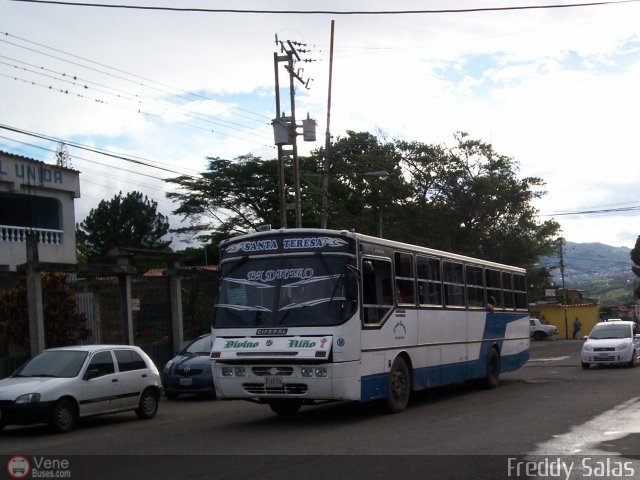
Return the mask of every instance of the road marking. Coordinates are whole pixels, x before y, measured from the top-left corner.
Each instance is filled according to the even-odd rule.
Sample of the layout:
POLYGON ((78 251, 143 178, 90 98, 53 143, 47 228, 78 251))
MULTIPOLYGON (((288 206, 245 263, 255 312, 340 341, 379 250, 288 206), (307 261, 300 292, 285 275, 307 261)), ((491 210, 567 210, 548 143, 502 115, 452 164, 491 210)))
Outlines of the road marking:
POLYGON ((621 452, 614 452, 598 449, 597 445, 607 441, 611 441, 622 438, 630 434, 640 433, 640 396, 629 400, 597 416, 583 424, 572 427, 570 431, 561 435, 557 435, 552 439, 538 446, 537 450, 530 454, 534 455, 610 455, 621 452))
POLYGON ((549 362, 560 361, 565 360, 570 358, 570 356, 560 356, 558 357, 539 358, 533 359, 529 359, 528 363, 541 362, 549 362))
POLYGON ((624 456, 630 452, 615 451, 616 447, 620 450, 624 442, 615 442, 627 437, 640 434, 640 396, 629 400, 603 413, 580 425, 573 426, 569 432, 555 436, 546 442, 542 443, 524 459, 523 464, 529 464, 535 467, 538 474, 529 475, 528 479, 548 479, 551 467, 562 468, 562 474, 558 473, 557 478, 572 480, 588 478, 606 478, 637 477, 640 472, 640 464, 637 447, 630 453, 630 457, 624 456))

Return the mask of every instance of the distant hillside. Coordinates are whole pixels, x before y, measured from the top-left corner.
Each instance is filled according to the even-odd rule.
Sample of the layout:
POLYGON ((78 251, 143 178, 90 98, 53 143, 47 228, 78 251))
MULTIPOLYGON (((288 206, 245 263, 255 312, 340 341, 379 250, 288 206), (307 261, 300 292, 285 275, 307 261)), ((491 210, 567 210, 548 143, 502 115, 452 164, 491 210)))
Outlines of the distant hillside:
MULTIPOLYGON (((632 262, 630 258, 630 249, 626 247, 615 247, 599 243, 580 243, 566 242, 564 252, 565 276, 565 284, 567 288, 584 290, 585 297, 598 298, 604 305, 617 305, 623 303, 631 302, 634 282, 637 278, 631 271, 632 262)), ((560 256, 542 257, 539 264, 550 268, 555 282, 559 287, 562 283, 560 268, 560 256)))

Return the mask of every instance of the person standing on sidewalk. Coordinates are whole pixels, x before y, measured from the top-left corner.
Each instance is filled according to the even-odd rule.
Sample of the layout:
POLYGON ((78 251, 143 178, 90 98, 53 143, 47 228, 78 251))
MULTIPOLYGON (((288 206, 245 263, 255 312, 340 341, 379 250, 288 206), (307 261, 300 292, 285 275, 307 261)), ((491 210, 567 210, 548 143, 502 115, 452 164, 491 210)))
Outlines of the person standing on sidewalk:
POLYGON ((573 338, 576 339, 578 334, 581 330, 582 325, 578 317, 576 317, 573 323, 573 338))

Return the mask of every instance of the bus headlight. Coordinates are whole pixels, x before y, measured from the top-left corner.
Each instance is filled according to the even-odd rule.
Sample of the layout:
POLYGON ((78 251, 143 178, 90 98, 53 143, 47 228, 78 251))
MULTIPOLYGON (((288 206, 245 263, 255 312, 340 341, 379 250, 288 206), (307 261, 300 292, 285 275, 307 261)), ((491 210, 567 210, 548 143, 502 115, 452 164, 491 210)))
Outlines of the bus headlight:
POLYGON ((302 377, 313 377, 313 371, 314 369, 310 367, 302 367, 301 369, 301 373, 302 377))
POLYGON ((225 377, 229 377, 233 376, 233 368, 229 367, 222 367, 222 376, 225 377))
POLYGON ((315 372, 314 372, 316 377, 327 377, 327 372, 326 368, 320 367, 322 368, 315 368, 315 372))
POLYGON ((236 367, 235 370, 235 375, 238 377, 245 377, 246 375, 246 369, 243 367, 236 367))

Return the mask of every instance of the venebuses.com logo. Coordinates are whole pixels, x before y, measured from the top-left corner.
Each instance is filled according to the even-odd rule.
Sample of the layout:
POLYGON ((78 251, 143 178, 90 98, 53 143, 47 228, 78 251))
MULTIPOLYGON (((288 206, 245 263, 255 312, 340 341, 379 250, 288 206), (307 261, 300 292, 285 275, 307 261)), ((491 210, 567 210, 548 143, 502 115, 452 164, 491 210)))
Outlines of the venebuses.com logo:
POLYGON ((35 456, 30 459, 24 456, 14 456, 8 459, 6 468, 10 478, 14 479, 37 478, 71 478, 70 461, 67 459, 53 458, 49 458, 41 456, 35 456))

